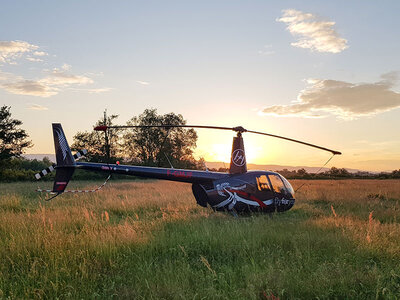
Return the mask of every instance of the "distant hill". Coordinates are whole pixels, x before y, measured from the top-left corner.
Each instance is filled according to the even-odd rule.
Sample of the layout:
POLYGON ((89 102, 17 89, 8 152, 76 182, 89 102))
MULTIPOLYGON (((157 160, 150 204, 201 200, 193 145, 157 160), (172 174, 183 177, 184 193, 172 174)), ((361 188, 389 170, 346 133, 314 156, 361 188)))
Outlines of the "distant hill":
MULTIPOLYGON (((315 173, 321 168, 319 167, 297 166, 275 165, 264 165, 252 164, 248 164, 247 166, 248 170, 259 170, 280 171, 286 169, 290 171, 296 171, 294 170, 304 169, 309 173, 315 173)), ((207 167, 209 168, 213 168, 218 169, 222 167, 223 168, 229 168, 229 163, 217 162, 206 162, 207 167)), ((360 171, 362 170, 347 168, 345 169, 351 173, 355 173, 360 171)), ((320 172, 322 172, 330 170, 330 168, 329 168, 324 167, 320 172)))

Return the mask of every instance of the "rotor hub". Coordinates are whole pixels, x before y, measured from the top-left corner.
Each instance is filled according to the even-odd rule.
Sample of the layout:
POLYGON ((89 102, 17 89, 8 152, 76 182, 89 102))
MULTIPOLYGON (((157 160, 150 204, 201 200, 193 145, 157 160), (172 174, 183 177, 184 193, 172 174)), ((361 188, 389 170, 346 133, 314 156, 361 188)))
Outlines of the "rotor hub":
POLYGON ((233 127, 232 130, 237 132, 240 133, 247 132, 247 129, 246 129, 241 126, 236 126, 238 127, 233 127))

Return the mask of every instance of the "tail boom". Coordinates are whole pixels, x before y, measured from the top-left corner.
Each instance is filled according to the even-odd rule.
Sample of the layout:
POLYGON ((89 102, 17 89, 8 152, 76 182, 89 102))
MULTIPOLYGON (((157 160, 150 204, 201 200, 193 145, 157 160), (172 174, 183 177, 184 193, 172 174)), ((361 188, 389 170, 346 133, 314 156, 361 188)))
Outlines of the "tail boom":
POLYGON ((219 178, 228 177, 227 173, 212 172, 208 171, 188 170, 168 168, 164 168, 148 167, 125 165, 109 164, 95 163, 77 162, 76 167, 82 169, 91 171, 104 172, 148 178, 161 179, 165 180, 192 183, 207 183, 219 178))

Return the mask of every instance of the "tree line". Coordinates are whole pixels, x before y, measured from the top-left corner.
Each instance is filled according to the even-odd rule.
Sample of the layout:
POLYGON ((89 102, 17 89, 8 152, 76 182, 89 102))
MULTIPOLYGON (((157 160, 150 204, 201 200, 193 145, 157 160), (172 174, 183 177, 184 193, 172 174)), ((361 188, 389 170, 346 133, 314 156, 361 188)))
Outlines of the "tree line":
MULTIPOLYGON (((322 172, 316 173, 310 173, 306 171, 306 169, 302 168, 295 170, 281 169, 283 170, 272 170, 279 173, 286 178, 291 179, 400 179, 400 170, 395 170, 391 172, 383 172, 375 173, 364 171, 350 172, 344 168, 331 167, 330 169, 322 172)), ((209 169, 210 171, 223 172, 228 172, 230 168, 219 167, 221 168, 213 168, 209 169)))
MULTIPOLYGON (((87 149, 89 153, 81 159, 89 162, 119 163, 149 166, 182 168, 189 169, 205 169, 204 159, 195 159, 193 154, 198 138, 195 130, 182 128, 148 128, 116 129, 110 128, 106 132, 94 131, 83 131, 75 134, 71 146, 72 151, 87 149)), ((25 150, 33 146, 25 130, 21 128, 22 122, 12 118, 9 106, 2 106, 0 110, 0 181, 34 180, 34 174, 52 164, 48 157, 41 160, 34 159, 30 160, 22 156, 25 150)), ((175 125, 185 125, 186 121, 182 115, 173 113, 158 114, 156 109, 146 109, 143 113, 130 119, 125 125, 160 125, 164 124, 175 125)), ((106 115, 102 117, 95 123, 93 127, 102 125, 111 126, 115 125, 118 115, 106 115)), ((96 179, 105 175, 77 170, 74 178, 96 179)), ((43 179, 51 181, 54 176, 48 175, 43 179)))
MULTIPOLYGON (((83 131, 75 134, 71 146, 72 151, 87 149, 89 153, 82 159, 91 162, 119 163, 158 167, 170 167, 188 169, 205 169, 205 159, 195 159, 193 155, 197 140, 197 134, 194 129, 176 128, 136 128, 122 129, 112 128, 105 132, 95 131, 83 131)), ((21 155, 33 145, 24 129, 20 128, 23 122, 12 118, 9 106, 2 106, 0 110, 0 181, 34 181, 34 174, 51 165, 50 159, 46 157, 41 160, 34 159, 30 160, 25 158, 21 155)), ((381 179, 400 178, 400 169, 395 171, 378 173, 362 172, 351 173, 343 168, 332 167, 328 170, 317 174, 309 173, 304 169, 289 171, 288 169, 278 170, 285 177, 291 179, 341 179, 349 178, 366 179, 377 178, 381 179)), ((146 109, 142 114, 133 117, 125 124, 138 126, 147 125, 185 125, 186 121, 182 115, 173 113, 158 114, 156 109, 146 109)), ((101 179, 105 175, 86 171, 78 170, 74 176, 75 179, 101 179)), ((93 127, 103 125, 110 126, 115 125, 118 115, 107 116, 105 112, 102 117, 95 123, 93 127)), ((55 174, 50 174, 42 179, 46 180, 53 180, 55 174)), ((226 168, 210 169, 211 171, 228 172, 226 168)))
POLYGON ((344 168, 339 168, 333 167, 328 170, 318 173, 309 173, 303 168, 298 170, 290 171, 286 169, 281 170, 276 172, 278 172, 287 178, 294 179, 396 179, 400 178, 400 170, 395 170, 391 172, 385 172, 375 173, 364 171, 350 172, 344 168))

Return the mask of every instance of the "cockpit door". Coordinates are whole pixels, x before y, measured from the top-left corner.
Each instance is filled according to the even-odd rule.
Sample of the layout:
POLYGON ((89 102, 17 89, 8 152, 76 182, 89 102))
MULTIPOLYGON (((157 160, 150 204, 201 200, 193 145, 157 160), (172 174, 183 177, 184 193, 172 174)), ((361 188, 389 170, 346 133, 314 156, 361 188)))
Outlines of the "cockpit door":
POLYGON ((256 181, 258 193, 262 192, 263 195, 263 199, 272 199, 274 198, 274 194, 270 183, 266 175, 263 175, 256 177, 256 181))
POLYGON ((279 175, 275 174, 268 174, 275 196, 275 204, 278 212, 279 211, 284 211, 288 209, 293 206, 293 197, 286 187, 283 181, 279 175))

